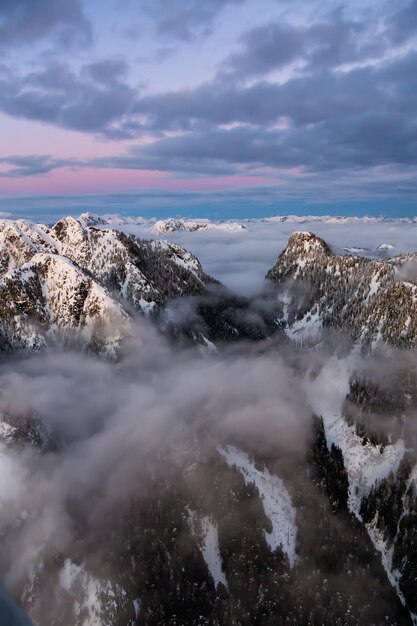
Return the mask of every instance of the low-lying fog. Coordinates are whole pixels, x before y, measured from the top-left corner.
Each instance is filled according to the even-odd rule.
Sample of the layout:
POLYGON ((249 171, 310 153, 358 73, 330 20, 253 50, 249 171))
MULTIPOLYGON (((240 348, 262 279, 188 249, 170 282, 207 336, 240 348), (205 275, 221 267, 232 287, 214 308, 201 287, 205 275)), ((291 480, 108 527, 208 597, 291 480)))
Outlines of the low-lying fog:
POLYGON ((118 228, 141 237, 171 240, 183 246, 197 256, 201 262, 205 271, 239 293, 246 295, 254 295, 262 289, 265 273, 275 262, 277 256, 284 248, 292 232, 300 230, 310 231, 325 239, 337 253, 347 253, 345 248, 363 249, 359 254, 375 256, 377 247, 385 243, 395 246, 387 252, 391 255, 417 251, 417 224, 399 222, 351 222, 335 224, 315 221, 300 223, 285 222, 281 223, 255 221, 243 222, 247 228, 236 231, 202 230, 193 232, 179 231, 159 236, 149 231, 149 225, 131 225, 118 228))

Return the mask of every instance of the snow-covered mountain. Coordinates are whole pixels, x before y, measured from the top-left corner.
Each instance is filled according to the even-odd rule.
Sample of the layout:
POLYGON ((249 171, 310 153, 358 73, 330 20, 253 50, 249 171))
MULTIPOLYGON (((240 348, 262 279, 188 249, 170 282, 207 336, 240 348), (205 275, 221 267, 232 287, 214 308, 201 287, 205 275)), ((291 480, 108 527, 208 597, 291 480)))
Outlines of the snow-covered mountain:
POLYGON ((181 337, 212 350, 212 341, 264 338, 278 332, 280 326, 269 311, 258 311, 256 318, 251 311, 251 302, 227 292, 219 283, 204 272, 197 258, 178 244, 164 240, 142 239, 119 230, 86 225, 87 220, 68 217, 49 227, 25 221, 0 220, 0 351, 24 350, 35 351, 48 345, 79 346, 101 353, 116 354, 124 339, 132 334, 131 322, 136 313, 157 319, 162 330, 175 337, 181 337))
POLYGON ((32 355, 15 376, 13 359, 0 361, 0 531, 4 540, 0 553, 0 573, 37 626, 242 625, 334 626, 412 625, 417 623, 417 439, 414 431, 417 401, 414 347, 417 339, 417 254, 372 259, 352 254, 335 254, 326 241, 309 232, 294 232, 268 275, 269 287, 254 298, 238 298, 205 274, 197 258, 175 243, 140 239, 87 216, 79 219, 68 217, 49 227, 24 221, 0 221, 0 346, 3 351, 34 350, 56 344, 82 348, 76 374, 65 366, 56 378, 53 366, 61 368, 61 352, 51 368, 45 360, 46 382, 39 385, 32 355), (192 341, 141 345, 145 359, 113 362, 102 359, 84 370, 85 350, 114 355, 131 330, 136 311, 173 337, 192 341), (69 393, 61 380, 74 375, 76 383, 69 393), (206 346, 202 354, 190 348, 194 342, 206 346), (57 384, 56 398, 49 386, 57 384))
POLYGON ((309 232, 300 231, 292 234, 285 249, 279 256, 276 263, 267 274, 267 278, 281 287, 280 298, 282 309, 282 319, 287 323, 287 332, 293 337, 305 337, 325 327, 347 332, 354 340, 373 347, 382 340, 398 346, 415 346, 417 341, 417 287, 406 270, 417 264, 417 254, 399 256, 392 259, 376 260, 350 255, 335 255, 325 241, 309 232))
POLYGON ((61 343, 65 345, 83 345, 90 349, 114 353, 121 341, 130 334, 130 311, 134 310, 146 314, 159 310, 171 299, 181 296, 201 296, 207 293, 207 286, 216 282, 205 274, 197 259, 178 245, 169 242, 141 240, 110 229, 102 230, 84 225, 80 220, 70 217, 60 221, 50 228, 25 221, 0 220, 0 347, 2 351, 20 349, 35 350, 50 343, 61 343))
MULTIPOLYGON (((414 366, 409 364, 399 365, 396 361, 402 359, 401 352, 391 354, 392 347, 409 350, 417 345, 417 289, 415 279, 417 254, 402 255, 388 259, 375 260, 333 253, 325 241, 308 232, 296 232, 291 238, 267 277, 280 287, 281 314, 286 323, 286 333, 294 340, 313 338, 316 343, 323 329, 332 329, 348 334, 358 348, 374 351, 364 368, 358 371, 355 366, 355 346, 349 358, 330 359, 312 383, 308 382, 309 394, 315 400, 312 407, 322 421, 326 440, 325 452, 330 458, 340 453, 346 480, 344 497, 349 510, 364 525, 381 558, 391 584, 395 587, 401 600, 411 611, 413 623, 417 623, 415 539, 415 512, 417 508, 417 473, 414 425, 416 402, 414 366), (338 400, 329 407, 321 393, 314 394, 311 388, 326 384, 334 378, 338 400), (396 364, 390 375, 373 374, 372 360, 391 359, 396 364)), ((393 247, 384 245, 380 249, 387 250, 393 247)))
POLYGON ((399 223, 406 224, 417 224, 417 217, 393 218, 382 216, 364 216, 360 217, 354 216, 310 215, 274 215, 269 217, 238 220, 215 220, 204 218, 195 219, 189 218, 170 218, 157 220, 138 217, 121 216, 117 214, 111 215, 99 215, 86 212, 81 214, 78 219, 86 226, 115 225, 121 226, 126 225, 148 225, 155 234, 174 232, 178 230, 187 230, 192 232, 198 230, 243 230, 251 223, 261 222, 274 224, 314 224, 347 225, 380 223, 385 224, 399 223))
POLYGON ((178 231, 184 231, 193 232, 201 230, 240 231, 246 228, 245 224, 239 221, 227 221, 223 220, 219 221, 205 219, 173 218, 163 219, 155 221, 154 219, 148 220, 141 217, 125 217, 118 215, 101 216, 90 213, 82 213, 78 219, 84 226, 123 226, 146 225, 151 233, 159 235, 164 234, 169 234, 178 231))
POLYGON ((178 231, 187 231, 192 232, 200 230, 209 230, 232 231, 237 232, 246 228, 246 227, 243 223, 236 221, 213 221, 201 219, 199 220, 183 219, 179 219, 170 218, 170 219, 157 221, 151 228, 151 232, 158 234, 166 234, 178 231))
POLYGON ((284 216, 280 215, 277 215, 261 219, 263 220, 261 221, 279 223, 295 223, 299 224, 314 223, 341 224, 382 223, 390 223, 394 222, 407 223, 417 223, 417 217, 393 218, 382 216, 341 216, 319 215, 305 215, 307 216, 290 215, 284 216))
POLYGON ((87 226, 93 226, 114 225, 118 226, 125 225, 139 225, 148 223, 147 219, 140 217, 124 217, 117 214, 112 215, 108 215, 102 216, 88 212, 86 212, 79 215, 78 219, 82 225, 87 226))

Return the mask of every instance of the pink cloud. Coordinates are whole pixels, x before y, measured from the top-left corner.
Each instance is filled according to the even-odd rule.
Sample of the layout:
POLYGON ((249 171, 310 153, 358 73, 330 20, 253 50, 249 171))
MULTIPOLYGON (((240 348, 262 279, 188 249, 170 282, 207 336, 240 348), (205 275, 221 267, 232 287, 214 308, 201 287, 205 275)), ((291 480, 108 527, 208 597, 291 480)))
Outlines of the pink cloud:
POLYGON ((245 176, 234 176, 211 178, 173 179, 168 173, 157 171, 86 168, 78 169, 62 168, 40 176, 13 178, 0 178, 0 194, 5 196, 10 195, 44 195, 89 194, 131 191, 150 188, 154 189, 192 191, 205 191, 224 190, 242 187, 263 185, 269 180, 265 177, 245 176))

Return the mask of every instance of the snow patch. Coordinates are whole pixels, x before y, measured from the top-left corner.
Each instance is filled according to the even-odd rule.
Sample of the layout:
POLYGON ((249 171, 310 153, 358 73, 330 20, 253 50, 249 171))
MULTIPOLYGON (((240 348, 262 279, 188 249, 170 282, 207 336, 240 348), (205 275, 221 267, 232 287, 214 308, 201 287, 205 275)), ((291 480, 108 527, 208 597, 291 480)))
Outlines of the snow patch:
POLYGON ((288 558, 291 568, 296 562, 296 543, 297 537, 296 512, 289 494, 282 480, 278 477, 272 474, 266 469, 262 471, 258 470, 247 454, 235 447, 229 445, 224 447, 217 447, 218 451, 230 466, 236 466, 243 475, 246 484, 254 483, 259 491, 265 513, 272 523, 272 533, 265 532, 266 540, 272 551, 280 546, 288 558))
MULTIPOLYGON (((332 358, 328 360, 318 376, 312 381, 307 377, 305 382, 307 395, 315 414, 322 417, 328 450, 334 443, 342 452, 349 485, 348 502, 349 509, 362 522, 360 507, 362 499, 368 495, 372 487, 387 477, 391 472, 396 473, 405 452, 404 442, 400 439, 394 444, 383 447, 370 445, 369 441, 363 446, 363 439, 356 433, 354 425, 349 426, 342 415, 342 404, 349 390, 349 381, 353 368, 355 357, 354 351, 348 359, 332 358)), ((404 607, 406 603, 399 587, 399 572, 393 569, 392 562, 393 549, 388 547, 376 525, 372 522, 364 525, 374 546, 381 556, 381 562, 404 607)), ((417 615, 410 612, 413 624, 417 626, 417 615)))
POLYGON ((349 482, 349 509, 360 519, 359 511, 362 498, 368 495, 372 487, 378 482, 386 478, 390 472, 396 472, 405 452, 404 442, 401 438, 394 444, 383 447, 373 445, 368 442, 363 446, 363 438, 356 433, 355 426, 348 425, 341 412, 343 402, 349 391, 349 382, 354 358, 342 359, 332 357, 326 363, 314 381, 306 380, 307 394, 315 414, 322 417, 328 449, 334 444, 342 451, 349 482), (328 387, 331 380, 331 388, 328 387))
POLYGON ((306 313, 302 319, 295 322, 290 326, 288 326, 284 329, 286 334, 290 339, 297 340, 305 340, 314 338, 322 328, 322 319, 317 310, 313 315, 310 311, 306 313))
POLYGON ((228 589, 228 583, 222 568, 222 561, 220 553, 218 535, 218 530, 216 522, 206 515, 201 521, 202 537, 202 553, 210 573, 215 583, 216 587, 221 583, 228 589))

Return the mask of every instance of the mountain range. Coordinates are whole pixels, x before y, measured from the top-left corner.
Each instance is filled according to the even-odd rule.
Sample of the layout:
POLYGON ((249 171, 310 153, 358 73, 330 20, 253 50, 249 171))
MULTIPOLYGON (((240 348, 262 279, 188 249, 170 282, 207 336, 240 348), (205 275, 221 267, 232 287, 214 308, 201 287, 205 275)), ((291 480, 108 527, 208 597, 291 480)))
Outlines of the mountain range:
MULTIPOLYGON (((253 297, 240 297, 206 274, 197 258, 176 243, 143 239, 111 228, 113 222, 85 214, 78 218, 68 217, 51 226, 22 221, 0 221, 0 415, 0 471, 1 574, 36 626, 197 625, 375 625, 417 624, 417 481, 416 432, 417 253, 379 258, 334 253, 328 243, 310 232, 295 232, 267 274, 265 290, 253 297), (109 367, 116 380, 123 374, 123 394, 113 391, 119 405, 131 391, 134 380, 144 378, 144 386, 121 439, 121 460, 87 490, 88 497, 51 492, 71 531, 71 541, 56 538, 56 522, 48 529, 36 504, 17 497, 27 481, 27 458, 37 469, 37 484, 52 466, 58 474, 64 466, 66 483, 76 479, 76 465, 67 465, 74 452, 79 464, 93 442, 100 441, 100 465, 115 452, 104 445, 106 405, 94 414, 90 431, 82 437, 52 417, 44 400, 34 407, 12 393, 15 382, 8 369, 43 365, 52 353, 65 362, 67 350, 93 362, 92 370, 100 383, 109 367), (156 385, 156 401, 182 425, 172 433, 169 419, 159 430, 156 444, 148 433, 158 420, 156 415, 147 423, 146 393, 156 385), (132 348, 149 351, 149 372, 132 358, 132 348), (129 479, 113 493, 113 478, 129 465, 129 479), (144 319, 147 348, 136 348, 135 334, 144 319), (136 422, 147 424, 135 440, 136 422)), ((159 234, 183 229, 175 220, 151 226, 159 234)), ((74 413, 89 414, 89 401, 74 400, 74 413)), ((38 399, 24 368, 26 385, 38 399)), ((116 422, 121 428, 122 412, 118 405, 116 422)), ((58 410, 64 412, 65 398, 59 397, 58 410)))

